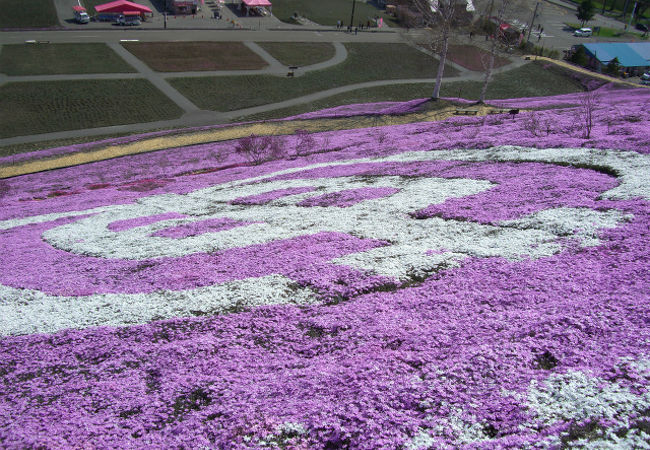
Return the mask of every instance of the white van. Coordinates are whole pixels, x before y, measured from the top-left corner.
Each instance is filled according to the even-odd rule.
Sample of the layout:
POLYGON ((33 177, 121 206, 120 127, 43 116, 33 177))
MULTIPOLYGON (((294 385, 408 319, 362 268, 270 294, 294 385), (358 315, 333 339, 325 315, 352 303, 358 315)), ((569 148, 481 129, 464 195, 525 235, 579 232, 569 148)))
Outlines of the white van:
POLYGON ((141 25, 140 15, 119 15, 116 21, 117 26, 118 25, 125 26, 137 26, 141 25))

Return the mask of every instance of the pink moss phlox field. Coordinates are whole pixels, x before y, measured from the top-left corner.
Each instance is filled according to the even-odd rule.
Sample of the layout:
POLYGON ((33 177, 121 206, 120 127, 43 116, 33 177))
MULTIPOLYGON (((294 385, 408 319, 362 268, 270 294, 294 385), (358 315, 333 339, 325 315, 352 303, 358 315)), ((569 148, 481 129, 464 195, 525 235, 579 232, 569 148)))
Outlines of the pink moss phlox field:
MULTIPOLYGON (((49 296, 78 310, 97 297, 100 306, 120 294, 118 310, 158 295, 161 310, 175 311, 172 294, 250 279, 262 286, 264 277, 280 276, 289 281, 282 288, 290 299, 307 289, 317 302, 262 305, 155 318, 136 325, 63 329, 35 334, 15 333, 0 338, 0 448, 294 448, 298 449, 375 448, 566 448, 590 445, 599 448, 641 448, 647 444, 650 374, 650 203, 647 195, 607 196, 626 183, 625 174, 591 159, 578 162, 520 160, 471 160, 472 156, 508 154, 512 145, 577 153, 583 147, 597 149, 591 154, 634 161, 650 154, 648 91, 602 89, 590 138, 575 127, 580 97, 501 101, 503 107, 524 108, 536 102, 562 106, 558 109, 386 127, 381 144, 376 128, 318 133, 331 146, 296 158, 292 138, 284 141, 287 158, 252 166, 234 151, 235 142, 196 145, 8 179, 0 197, 0 221, 17 220, 0 231, 2 309, 11 301, 25 309, 49 296), (615 212, 624 218, 606 227, 595 224, 594 241, 586 246, 574 229, 553 237, 557 251, 537 257, 471 256, 399 279, 333 260, 364 251, 379 258, 395 243, 327 230, 251 245, 178 255, 132 259, 77 253, 57 248, 49 231, 99 218, 102 207, 147 208, 140 218, 127 214, 107 219, 110 235, 133 235, 150 229, 163 248, 240 232, 261 223, 227 218, 219 208, 252 208, 283 217, 294 229, 305 225, 282 210, 296 198, 294 213, 318 215, 322 209, 348 215, 365 204, 387 202, 399 195, 405 184, 435 178, 431 191, 456 183, 481 184, 472 194, 452 196, 410 212, 399 219, 419 224, 435 221, 508 233, 514 221, 555 210, 589 212, 588 221, 615 212), (208 206, 189 213, 164 207, 183 194, 208 206), (274 188, 255 191, 263 176, 274 188), (430 159, 400 159, 407 151, 430 159), (348 186, 353 186, 322 192, 328 186, 348 186), (32 223, 29 217, 52 214, 32 223), (381 184, 387 177, 396 185, 381 184)), ((455 251, 445 243, 422 249, 425 258, 441 258, 455 251)), ((45 308, 34 323, 54 313, 45 308)), ((263 287, 243 295, 258 298, 263 287)), ((68 246, 78 244, 78 236, 69 236, 68 246)))
MULTIPOLYGON (((419 286, 394 292, 369 294, 340 304, 302 309, 293 307, 265 308, 229 316, 174 320, 123 329, 103 328, 46 335, 5 338, 2 342, 3 387, 0 437, 7 446, 77 446, 92 441, 103 446, 120 447, 142 445, 158 447, 173 445, 239 448, 280 433, 287 423, 300 424, 305 433, 286 433, 284 445, 321 448, 337 444, 357 448, 398 447, 421 428, 426 429, 452 416, 456 407, 493 436, 478 447, 515 448, 540 442, 548 434, 569 430, 571 421, 521 431, 532 412, 503 391, 525 393, 530 381, 573 370, 584 370, 608 382, 619 381, 633 387, 648 380, 630 367, 616 365, 621 356, 648 354, 647 280, 639 284, 648 256, 648 204, 629 202, 623 206, 636 219, 605 234, 606 244, 537 261, 508 262, 498 259, 466 262, 461 268, 440 273, 419 286)), ((438 438, 441 445, 453 443, 454 430, 438 438)))

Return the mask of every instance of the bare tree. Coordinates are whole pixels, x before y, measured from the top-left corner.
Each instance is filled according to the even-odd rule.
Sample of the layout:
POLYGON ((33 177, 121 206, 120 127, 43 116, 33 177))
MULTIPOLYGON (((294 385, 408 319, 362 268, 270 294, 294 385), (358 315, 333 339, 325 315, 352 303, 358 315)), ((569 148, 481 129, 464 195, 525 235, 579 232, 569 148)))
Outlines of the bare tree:
POLYGON ((8 194, 10 190, 10 186, 8 181, 4 180, 0 180, 0 199, 1 199, 8 194))
POLYGON ((235 146, 235 151, 241 154, 254 164, 260 164, 271 159, 275 159, 281 156, 282 150, 281 143, 279 137, 270 135, 259 135, 251 134, 250 136, 244 137, 238 140, 235 146))
POLYGON ((498 10, 497 17, 496 32, 494 33, 494 37, 491 42, 489 52, 481 55, 481 62, 484 68, 484 80, 478 102, 480 103, 484 103, 489 83, 491 80, 497 54, 500 50, 509 49, 514 43, 508 33, 501 26, 504 21, 505 15, 510 3, 510 0, 502 0, 498 10))
POLYGON ((314 151, 316 146, 316 142, 309 130, 303 129, 297 129, 295 132, 296 139, 295 150, 295 156, 305 156, 314 151))
POLYGON ((600 95, 597 91, 593 90, 591 91, 587 91, 582 94, 580 98, 580 102, 579 113, 583 128, 583 138, 588 139, 590 138, 594 123, 594 114, 600 101, 600 95))
POLYGON ((431 26, 430 42, 427 43, 431 50, 439 55, 439 63, 434 90, 431 98, 435 100, 439 98, 451 33, 452 27, 456 25, 467 11, 473 10, 473 5, 471 0, 411 0, 411 4, 419 11, 425 24, 431 26))

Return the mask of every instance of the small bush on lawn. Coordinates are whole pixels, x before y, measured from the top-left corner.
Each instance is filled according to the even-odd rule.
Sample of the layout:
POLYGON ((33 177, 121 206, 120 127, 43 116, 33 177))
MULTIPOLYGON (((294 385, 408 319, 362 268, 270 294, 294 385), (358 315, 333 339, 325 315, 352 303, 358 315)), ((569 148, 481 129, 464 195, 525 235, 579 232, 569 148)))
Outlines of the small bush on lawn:
POLYGON ((235 146, 235 151, 242 155, 252 163, 257 165, 269 160, 277 158, 281 155, 282 151, 280 144, 280 140, 277 136, 267 135, 262 136, 251 134, 250 136, 240 139, 235 146))

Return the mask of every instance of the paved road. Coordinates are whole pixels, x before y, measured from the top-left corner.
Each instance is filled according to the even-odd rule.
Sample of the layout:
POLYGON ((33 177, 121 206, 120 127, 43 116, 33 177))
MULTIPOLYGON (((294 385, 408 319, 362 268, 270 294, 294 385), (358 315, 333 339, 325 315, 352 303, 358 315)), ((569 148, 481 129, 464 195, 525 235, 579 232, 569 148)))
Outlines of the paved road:
POLYGON ((13 31, 0 33, 0 44, 21 44, 29 40, 44 41, 55 43, 108 42, 118 43, 123 40, 138 40, 151 42, 164 41, 221 41, 280 42, 379 42, 384 43, 401 42, 401 38, 398 32, 359 32, 358 34, 334 31, 306 30, 198 30, 142 30, 127 28, 115 30, 75 30, 13 31))

